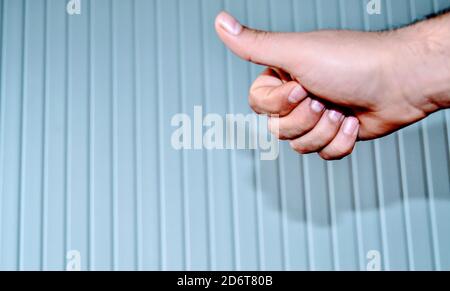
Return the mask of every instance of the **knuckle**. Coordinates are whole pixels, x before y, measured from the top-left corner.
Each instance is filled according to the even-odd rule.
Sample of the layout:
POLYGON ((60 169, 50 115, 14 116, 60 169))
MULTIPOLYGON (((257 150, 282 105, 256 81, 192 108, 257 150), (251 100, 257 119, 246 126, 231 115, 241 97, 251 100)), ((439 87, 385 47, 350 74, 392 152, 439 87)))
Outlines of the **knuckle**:
POLYGON ((354 148, 353 146, 349 147, 347 146, 335 145, 333 146, 332 146, 328 149, 321 152, 319 154, 323 159, 331 161, 332 160, 340 160, 344 158, 352 153, 354 148))
POLYGON ((285 140, 290 140, 291 138, 290 136, 281 131, 275 136, 279 139, 284 141, 285 140))
POLYGON ((249 95, 255 95, 256 91, 260 85, 259 86, 260 80, 259 82, 260 77, 258 77, 252 84, 249 90, 249 95))
POLYGON ((311 144, 315 147, 320 148, 322 148, 327 145, 330 141, 330 133, 322 129, 317 131, 314 139, 311 140, 311 144))
POLYGON ((282 114, 282 106, 279 101, 275 98, 274 98, 272 93, 269 93, 265 99, 264 97, 261 101, 264 105, 264 106, 267 110, 268 113, 272 115, 276 115, 285 116, 285 114, 282 114))
POLYGON ((310 126, 306 123, 302 119, 295 116, 291 116, 289 115, 286 117, 282 118, 283 122, 280 122, 279 127, 280 125, 280 133, 281 131, 283 137, 287 139, 291 139, 293 140, 299 138, 304 135, 311 130, 310 126))
POLYGON ((295 142, 291 142, 290 144, 293 150, 301 154, 308 154, 312 152, 301 143, 302 142, 297 141, 295 142))
POLYGON ((270 35, 270 33, 266 31, 258 30, 254 30, 253 39, 253 45, 258 46, 259 46, 266 41, 267 41, 270 35))
POLYGON ((291 134, 289 129, 285 127, 285 124, 281 124, 280 121, 277 126, 278 128, 277 127, 278 134, 277 138, 281 140, 291 140, 296 136, 291 134))
POLYGON ((303 126, 298 124, 294 124, 287 126, 285 124, 281 125, 280 123, 280 139, 285 140, 290 140, 295 139, 303 135, 308 130, 303 126))
POLYGON ((327 161, 334 161, 343 159, 346 156, 342 156, 331 154, 320 152, 319 155, 321 158, 327 161))
POLYGON ((330 157, 326 152, 322 151, 317 154, 324 160, 330 160, 330 157))
POLYGON ((289 107, 290 108, 285 108, 284 106, 280 104, 276 109, 277 114, 283 117, 289 115, 290 111, 291 113, 291 108, 289 107))
POLYGON ((249 105, 253 111, 259 114, 260 112, 257 99, 258 99, 254 93, 255 92, 250 91, 248 99, 248 103, 249 105))
MULTIPOLYGON (((270 33, 265 31, 255 30, 253 30, 252 37, 253 39, 250 40, 250 46, 254 48, 257 48, 261 46, 261 44, 265 42, 269 37, 270 33)), ((255 60, 252 54, 248 53, 243 56, 243 58, 247 61, 254 63, 258 63, 257 60, 255 60)))

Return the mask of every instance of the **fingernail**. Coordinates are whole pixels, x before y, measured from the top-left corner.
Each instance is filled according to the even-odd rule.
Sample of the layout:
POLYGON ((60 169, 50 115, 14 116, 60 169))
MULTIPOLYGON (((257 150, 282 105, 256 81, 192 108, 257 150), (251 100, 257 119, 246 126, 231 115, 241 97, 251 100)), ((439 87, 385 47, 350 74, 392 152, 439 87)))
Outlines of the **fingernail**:
POLYGON ((301 87, 297 85, 294 88, 291 92, 288 98, 288 101, 291 103, 295 104, 301 101, 302 97, 302 91, 303 91, 301 87))
POLYGON ((239 35, 243 28, 241 24, 232 16, 226 12, 222 12, 219 17, 219 24, 229 33, 233 35, 239 35))
POLYGON ((310 106, 313 111, 318 113, 322 112, 325 106, 320 102, 316 100, 312 100, 310 106))
POLYGON ((333 122, 339 122, 343 116, 344 115, 340 112, 335 110, 330 110, 328 113, 328 115, 329 119, 333 122))
POLYGON ((353 117, 349 117, 344 121, 343 130, 344 134, 348 135, 352 135, 356 133, 355 132, 359 124, 359 122, 357 118, 353 117))

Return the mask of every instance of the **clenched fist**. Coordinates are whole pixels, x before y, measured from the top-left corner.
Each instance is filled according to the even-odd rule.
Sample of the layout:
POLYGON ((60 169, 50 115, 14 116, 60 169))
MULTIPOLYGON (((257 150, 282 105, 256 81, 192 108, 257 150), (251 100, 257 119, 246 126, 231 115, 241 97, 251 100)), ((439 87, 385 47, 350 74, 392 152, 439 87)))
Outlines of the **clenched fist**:
POLYGON ((450 15, 445 15, 398 30, 386 32, 326 31, 304 33, 276 33, 253 30, 243 26, 229 14, 222 12, 217 16, 215 25, 219 37, 237 55, 247 61, 266 66, 266 70, 256 79, 250 89, 249 103, 256 113, 270 115, 269 128, 273 134, 284 140, 289 140, 293 149, 302 154, 318 152, 321 157, 328 160, 339 159, 351 153, 357 140, 369 140, 384 136, 424 118, 435 111, 450 107, 450 15))

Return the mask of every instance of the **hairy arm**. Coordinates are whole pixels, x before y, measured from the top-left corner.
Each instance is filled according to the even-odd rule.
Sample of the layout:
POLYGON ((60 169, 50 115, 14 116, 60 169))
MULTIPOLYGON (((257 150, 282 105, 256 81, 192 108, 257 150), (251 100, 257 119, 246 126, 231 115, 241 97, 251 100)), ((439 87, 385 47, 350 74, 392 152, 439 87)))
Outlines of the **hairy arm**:
POLYGON ((450 108, 450 12, 446 12, 435 16, 425 21, 419 22, 411 26, 404 28, 404 34, 411 38, 415 38, 417 42, 424 41, 423 51, 424 57, 423 63, 424 65, 424 73, 431 75, 427 78, 422 75, 423 79, 419 78, 418 81, 422 81, 428 89, 424 94, 430 103, 439 109, 450 108))

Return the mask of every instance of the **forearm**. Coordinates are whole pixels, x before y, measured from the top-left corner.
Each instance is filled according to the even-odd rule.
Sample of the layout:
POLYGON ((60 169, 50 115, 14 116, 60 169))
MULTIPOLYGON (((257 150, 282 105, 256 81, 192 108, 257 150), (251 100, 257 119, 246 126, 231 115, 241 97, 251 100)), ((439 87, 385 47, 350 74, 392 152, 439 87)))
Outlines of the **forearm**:
POLYGON ((414 47, 421 47, 416 51, 418 63, 415 63, 418 67, 416 74, 418 78, 415 82, 423 82, 423 94, 429 103, 430 108, 434 106, 436 110, 450 108, 450 12, 422 22, 406 28, 405 27, 404 32, 407 37, 413 39, 416 44, 414 47))

